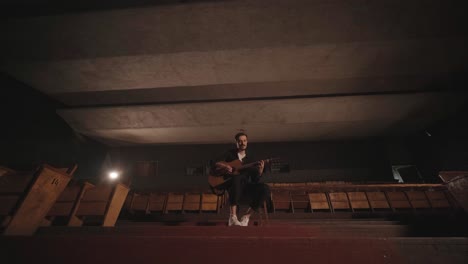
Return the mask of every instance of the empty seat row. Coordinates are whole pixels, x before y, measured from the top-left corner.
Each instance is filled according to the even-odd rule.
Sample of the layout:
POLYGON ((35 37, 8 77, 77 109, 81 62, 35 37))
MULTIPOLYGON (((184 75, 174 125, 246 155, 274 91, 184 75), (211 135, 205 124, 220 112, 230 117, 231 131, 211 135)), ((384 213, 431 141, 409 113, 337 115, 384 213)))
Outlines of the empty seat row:
MULTIPOLYGON (((273 189, 271 196, 272 206, 273 212, 281 211, 292 212, 313 212, 326 211, 330 212, 341 211, 386 211, 431 209, 451 209, 453 206, 445 190, 440 190, 378 191, 301 191, 273 189)), ((125 205, 126 210, 133 212, 143 212, 147 214, 158 212, 165 214, 172 212, 193 212, 197 213, 208 212, 218 212, 226 197, 203 192, 199 193, 191 192, 183 193, 179 192, 159 193, 154 192, 150 193, 133 193, 128 196, 125 205)))
POLYGON ((294 212, 298 210, 315 212, 316 211, 328 211, 333 212, 339 210, 349 211, 366 210, 370 211, 385 210, 390 210, 394 211, 404 209, 408 209, 412 210, 419 209, 448 209, 453 207, 445 191, 440 190, 424 191, 335 191, 328 192, 305 191, 273 190, 271 196, 274 211, 280 210, 294 212))
POLYGON ((131 212, 139 211, 148 214, 157 212, 161 213, 178 212, 195 212, 199 213, 204 212, 219 212, 222 202, 222 197, 206 192, 189 192, 185 193, 177 192, 170 192, 166 193, 164 192, 158 193, 154 192, 150 193, 140 193, 134 192, 128 195, 125 205, 125 209, 131 212))

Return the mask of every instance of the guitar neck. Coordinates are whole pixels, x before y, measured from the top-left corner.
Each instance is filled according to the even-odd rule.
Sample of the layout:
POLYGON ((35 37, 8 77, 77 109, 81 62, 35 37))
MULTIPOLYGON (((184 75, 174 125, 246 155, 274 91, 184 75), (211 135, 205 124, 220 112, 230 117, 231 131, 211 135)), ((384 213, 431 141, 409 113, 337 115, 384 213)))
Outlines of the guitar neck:
MULTIPOLYGON (((239 168, 237 169, 240 170, 241 170, 249 168, 255 166, 260 162, 263 160, 259 160, 259 161, 254 162, 243 165, 239 168)), ((267 159, 262 161, 266 162, 265 163, 269 162, 269 159, 267 159)))

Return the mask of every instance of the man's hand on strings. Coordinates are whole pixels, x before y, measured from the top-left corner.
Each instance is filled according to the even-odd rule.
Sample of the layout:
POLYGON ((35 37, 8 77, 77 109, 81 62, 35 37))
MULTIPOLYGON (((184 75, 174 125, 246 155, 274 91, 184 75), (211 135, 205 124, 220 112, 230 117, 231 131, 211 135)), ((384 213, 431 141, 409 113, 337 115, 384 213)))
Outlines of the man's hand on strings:
POLYGON ((217 162, 219 163, 216 163, 216 171, 217 169, 218 173, 223 174, 231 174, 233 172, 233 168, 231 166, 221 162, 217 162))
POLYGON ((259 173, 260 176, 263 174, 265 162, 262 160, 260 161, 259 161, 257 166, 259 173))

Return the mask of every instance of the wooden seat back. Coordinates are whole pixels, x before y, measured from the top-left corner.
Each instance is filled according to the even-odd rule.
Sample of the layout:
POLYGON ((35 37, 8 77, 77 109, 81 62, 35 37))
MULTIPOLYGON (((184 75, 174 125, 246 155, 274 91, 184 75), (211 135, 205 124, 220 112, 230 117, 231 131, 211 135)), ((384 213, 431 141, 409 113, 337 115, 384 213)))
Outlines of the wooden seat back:
POLYGON ((370 205, 367 196, 365 192, 347 192, 348 197, 353 211, 356 210, 365 209, 370 210, 370 205))
POLYGON ((369 202, 370 205, 372 210, 382 210, 391 209, 391 208, 386 197, 385 193, 381 191, 369 191, 367 192, 366 192, 369 202))
POLYGON ((292 191, 290 194, 291 200, 291 204, 292 212, 300 212, 298 211, 304 212, 308 211, 310 207, 310 203, 308 194, 304 191, 292 191))
POLYGON ((388 194, 387 195, 390 206, 395 210, 396 209, 410 209, 412 208, 404 191, 390 191, 386 193, 388 194))
POLYGON ((183 193, 169 193, 167 199, 166 207, 165 209, 165 213, 167 213, 170 211, 175 211, 182 212, 183 209, 184 195, 183 193))
POLYGON ((33 172, 25 173, 18 173, 6 174, 0 178, 0 196, 1 212, 6 215, 2 223, 5 228, 4 235, 32 235, 39 226, 60 195, 67 185, 71 178, 71 176, 58 169, 44 163, 33 172))
POLYGON ((331 210, 330 206, 326 193, 322 192, 310 192, 308 193, 310 202, 310 207, 312 212, 321 210, 325 210, 329 211, 331 210))
POLYGON ((165 193, 151 193, 149 196, 149 212, 152 213, 156 212, 163 213, 165 209, 168 195, 165 193))
POLYGON ((450 208, 452 207, 444 191, 427 191, 426 194, 430 203, 432 208, 450 208))
POLYGON ((44 226, 50 226, 56 217, 66 217, 66 225, 72 226, 81 225, 81 221, 76 218, 76 214, 79 207, 82 201, 83 197, 88 190, 94 188, 94 185, 90 184, 91 183, 84 181, 86 182, 73 182, 68 185, 59 197, 53 206, 49 211, 46 216, 42 224, 44 226))
POLYGON ((130 188, 121 183, 116 183, 114 184, 101 184, 87 190, 84 194, 76 211, 75 216, 83 220, 87 217, 92 216, 99 216, 103 218, 102 223, 101 221, 102 226, 114 226, 122 208, 130 188))
POLYGON ((200 212, 201 206, 201 194, 199 193, 185 193, 184 197, 183 206, 183 211, 186 212, 200 212))
POLYGON ((202 193, 201 200, 201 211, 204 212, 210 211, 219 213, 221 198, 221 197, 211 193, 202 193))
POLYGON ((273 211, 275 212, 279 210, 283 210, 290 211, 292 210, 291 198, 290 193, 289 191, 277 190, 272 190, 271 192, 271 196, 273 207, 273 211))
POLYGON ((346 192, 330 192, 329 195, 330 201, 332 208, 333 211, 338 210, 347 210, 351 209, 348 198, 346 192))
POLYGON ((411 205, 413 209, 430 209, 431 207, 427 197, 424 191, 407 191, 406 194, 411 205))

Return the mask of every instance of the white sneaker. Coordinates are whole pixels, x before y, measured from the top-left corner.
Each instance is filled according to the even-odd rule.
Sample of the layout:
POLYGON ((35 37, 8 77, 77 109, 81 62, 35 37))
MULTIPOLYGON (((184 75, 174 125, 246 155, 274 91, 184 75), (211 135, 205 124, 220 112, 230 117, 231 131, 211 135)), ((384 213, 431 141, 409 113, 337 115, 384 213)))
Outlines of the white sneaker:
POLYGON ((240 222, 241 226, 248 226, 248 224, 250 216, 249 215, 246 215, 242 216, 242 217, 240 222))
POLYGON ((238 220, 236 215, 232 215, 229 217, 228 226, 242 226, 241 222, 238 221, 240 220, 238 220))

